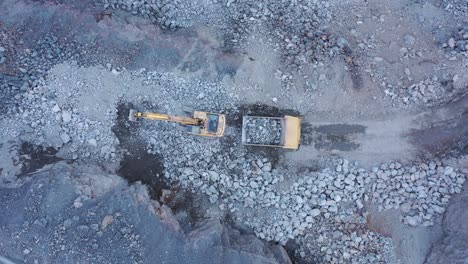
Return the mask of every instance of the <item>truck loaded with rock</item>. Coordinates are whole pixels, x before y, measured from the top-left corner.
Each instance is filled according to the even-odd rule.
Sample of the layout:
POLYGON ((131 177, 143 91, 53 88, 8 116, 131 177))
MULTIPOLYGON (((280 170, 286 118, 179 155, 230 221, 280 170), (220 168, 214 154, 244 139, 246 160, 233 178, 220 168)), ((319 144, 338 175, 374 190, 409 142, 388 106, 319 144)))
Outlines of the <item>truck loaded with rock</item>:
POLYGON ((246 145, 257 146, 262 146, 279 147, 289 149, 298 149, 300 144, 301 123, 301 119, 302 118, 288 115, 283 117, 270 117, 248 116, 243 116, 242 133, 242 143, 246 145))
POLYGON ((373 263, 406 264, 467 263, 468 127, 468 6, 465 0, 416 1, 404 0, 347 1, 163 0, 109 0, 55 1, 0 0, 0 263, 373 263), (194 109, 187 116, 187 104, 194 109))

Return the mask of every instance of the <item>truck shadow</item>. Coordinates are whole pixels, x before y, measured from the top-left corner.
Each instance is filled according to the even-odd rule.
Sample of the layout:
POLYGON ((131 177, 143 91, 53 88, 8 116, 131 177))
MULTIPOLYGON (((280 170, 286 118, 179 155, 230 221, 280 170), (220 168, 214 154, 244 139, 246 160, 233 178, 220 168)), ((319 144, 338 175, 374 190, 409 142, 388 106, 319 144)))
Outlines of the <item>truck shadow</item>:
POLYGON ((330 150, 351 151, 360 147, 360 144, 355 141, 355 137, 360 134, 364 134, 366 131, 366 127, 361 125, 343 124, 332 124, 315 126, 308 123, 302 123, 301 132, 301 145, 314 145, 315 149, 330 151, 330 150))
POLYGON ((442 158, 449 154, 460 155, 468 153, 468 95, 465 95, 439 108, 432 109, 425 114, 418 122, 422 122, 426 125, 421 129, 412 129, 407 135, 411 143, 419 147, 421 150, 418 155, 420 159, 427 159, 435 157, 442 158))
MULTIPOLYGON (((360 148, 360 144, 356 142, 355 137, 366 132, 366 127, 361 125, 349 124, 332 124, 315 126, 309 123, 302 122, 301 127, 301 145, 307 146, 312 145, 318 150, 331 151, 329 150, 350 151, 360 148)), ((285 115, 302 116, 299 111, 292 109, 281 109, 274 106, 258 103, 253 104, 245 104, 240 106, 239 111, 233 114, 228 114, 227 119, 228 126, 235 128, 239 134, 242 127, 242 117, 246 115, 254 116, 273 117, 281 117, 285 115)), ((247 146, 249 152, 265 155, 276 161, 277 161, 282 154, 296 150, 287 150, 279 148, 262 147, 256 146, 255 147, 247 146)))

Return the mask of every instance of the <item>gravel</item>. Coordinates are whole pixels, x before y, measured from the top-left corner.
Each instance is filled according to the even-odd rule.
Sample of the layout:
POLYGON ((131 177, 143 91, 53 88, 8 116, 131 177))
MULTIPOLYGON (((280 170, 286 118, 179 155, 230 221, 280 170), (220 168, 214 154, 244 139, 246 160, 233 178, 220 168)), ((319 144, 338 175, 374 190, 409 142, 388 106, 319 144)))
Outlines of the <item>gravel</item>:
POLYGON ((453 57, 453 56, 457 56, 461 58, 466 58, 468 55, 467 56, 468 48, 468 22, 465 22, 463 25, 453 32, 452 36, 448 38, 447 42, 442 44, 442 48, 444 48, 447 53, 449 57, 448 56, 449 59, 453 57))
POLYGON ((5 62, 8 57, 15 57, 7 64, 14 69, 15 74, 8 74, 0 73, 0 89, 3 91, 0 94, 0 99, 2 102, 0 109, 2 113, 11 114, 20 111, 17 107, 21 95, 33 89, 43 83, 49 69, 58 63, 68 60, 82 61, 83 56, 80 46, 73 41, 61 39, 53 35, 49 35, 39 38, 32 49, 20 49, 11 44, 11 46, 0 49, 0 62, 5 62))
POLYGON ((96 95, 95 90, 83 86, 84 83, 79 81, 79 73, 74 72, 64 75, 62 69, 59 65, 56 72, 49 72, 52 76, 46 81, 39 82, 36 86, 16 97, 19 105, 14 115, 22 125, 32 128, 32 133, 27 137, 33 144, 62 148, 62 157, 70 158, 77 157, 102 160, 116 160, 116 146, 118 142, 111 130, 113 123, 112 119, 102 122, 104 116, 111 116, 116 113, 115 109, 108 109, 101 103, 103 110, 99 111, 99 101, 94 106, 95 112, 86 111, 78 106, 81 102, 80 95, 84 101, 87 93, 96 95), (64 84, 63 79, 69 80, 64 84), (74 97, 70 97, 73 91, 74 97))

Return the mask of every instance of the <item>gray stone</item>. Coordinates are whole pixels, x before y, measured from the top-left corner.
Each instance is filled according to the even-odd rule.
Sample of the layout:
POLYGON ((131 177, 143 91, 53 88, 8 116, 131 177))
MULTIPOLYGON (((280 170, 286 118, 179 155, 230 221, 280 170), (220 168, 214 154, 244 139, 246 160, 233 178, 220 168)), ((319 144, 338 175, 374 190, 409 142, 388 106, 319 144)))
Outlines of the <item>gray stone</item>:
POLYGON ((455 42, 454 38, 449 38, 448 43, 448 44, 450 48, 454 48, 455 46, 455 42))
POLYGON ((337 165, 335 170, 338 172, 341 172, 342 170, 342 166, 341 165, 337 165))
POLYGON ((412 46, 415 44, 415 40, 416 40, 414 36, 410 34, 405 34, 403 38, 405 45, 412 46))
POLYGON ((56 103, 52 109, 53 112, 56 113, 60 111, 61 110, 59 106, 58 106, 56 103))
POLYGON ((360 201, 362 200, 356 200, 356 204, 358 209, 362 209, 364 206, 362 202, 360 201))
POLYGON ((72 223, 73 222, 69 219, 68 219, 66 220, 65 220, 63 224, 65 228, 67 228, 71 227, 72 223))
POLYGON ((336 188, 341 189, 342 187, 341 182, 339 180, 335 180, 333 183, 333 184, 336 188))
POLYGON ((83 237, 87 236, 89 228, 88 227, 88 226, 83 225, 79 225, 77 228, 78 234, 82 237, 83 237))
POLYGON ((303 198, 299 196, 296 196, 296 202, 299 204, 303 204, 304 202, 303 198))
POLYGON ((338 207, 336 205, 332 205, 328 207, 328 211, 334 213, 336 213, 338 211, 338 207))
POLYGON ((408 216, 407 215, 406 220, 408 224, 409 225, 413 227, 417 226, 417 225, 421 224, 422 218, 419 216, 408 216))
POLYGON ((97 147, 98 145, 96 139, 89 139, 88 142, 88 144, 94 147, 97 147))
POLYGON ((213 171, 208 171, 208 173, 210 176, 211 181, 218 182, 220 177, 220 176, 217 172, 213 171))
POLYGON ((71 113, 67 111, 62 111, 62 118, 63 122, 68 123, 71 121, 72 117, 71 113))
POLYGON ((272 166, 270 162, 267 162, 266 164, 265 162, 262 168, 262 170, 266 172, 270 172, 272 168, 272 166))
POLYGON ((319 213, 321 213, 319 209, 312 209, 309 214, 311 215, 309 216, 315 217, 319 215, 321 214, 319 213))
POLYGON ((64 144, 68 143, 71 139, 69 135, 66 133, 61 133, 60 136, 64 144))
POLYGON ((449 175, 454 171, 452 167, 448 166, 446 166, 444 171, 444 175, 449 175))

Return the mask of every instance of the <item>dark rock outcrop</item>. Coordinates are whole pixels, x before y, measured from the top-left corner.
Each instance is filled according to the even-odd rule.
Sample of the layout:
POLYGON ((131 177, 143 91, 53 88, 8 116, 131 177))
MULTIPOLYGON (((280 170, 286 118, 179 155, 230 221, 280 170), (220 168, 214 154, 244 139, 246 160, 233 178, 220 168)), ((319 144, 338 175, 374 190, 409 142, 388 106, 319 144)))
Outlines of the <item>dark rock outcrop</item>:
POLYGON ((265 243, 250 235, 243 235, 236 230, 223 225, 217 220, 205 221, 189 234, 185 234, 173 216, 170 208, 150 199, 146 187, 138 183, 129 186, 121 177, 105 173, 98 167, 73 166, 60 162, 46 167, 39 172, 34 173, 26 183, 17 188, 0 188, 0 258, 19 263, 245 263, 291 263, 282 247, 265 243))
POLYGON ((426 260, 426 264, 444 264, 448 263, 455 264, 468 263, 468 184, 465 183, 463 192, 459 196, 454 196, 444 216, 443 222, 444 236, 442 239, 434 244, 431 251, 426 260))

